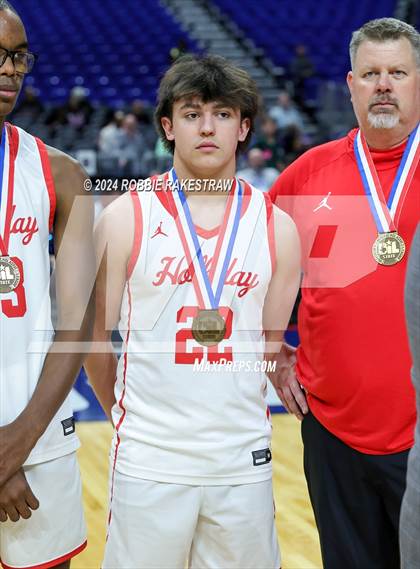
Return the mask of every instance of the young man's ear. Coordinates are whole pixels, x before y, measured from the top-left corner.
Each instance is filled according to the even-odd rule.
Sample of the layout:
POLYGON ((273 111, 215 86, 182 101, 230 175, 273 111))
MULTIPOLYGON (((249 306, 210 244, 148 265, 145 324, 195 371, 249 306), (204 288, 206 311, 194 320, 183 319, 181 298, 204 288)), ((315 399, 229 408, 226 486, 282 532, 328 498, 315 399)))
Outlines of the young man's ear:
POLYGON ((241 120, 238 139, 239 142, 244 142, 249 132, 251 124, 250 118, 246 118, 241 120))
POLYGON ((173 127, 171 119, 167 117, 162 117, 161 120, 161 125, 165 132, 167 140, 170 141, 174 141, 175 137, 174 133, 173 132, 173 127))

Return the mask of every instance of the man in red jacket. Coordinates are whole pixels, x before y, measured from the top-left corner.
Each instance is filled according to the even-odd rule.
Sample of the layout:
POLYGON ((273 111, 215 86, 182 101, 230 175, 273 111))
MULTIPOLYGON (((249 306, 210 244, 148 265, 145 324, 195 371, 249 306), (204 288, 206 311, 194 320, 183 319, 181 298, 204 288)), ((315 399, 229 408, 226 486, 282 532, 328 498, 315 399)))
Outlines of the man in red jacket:
POLYGON ((284 171, 271 190, 271 199, 295 218, 301 236, 304 262, 301 305, 299 311, 299 331, 301 344, 296 354, 287 345, 279 355, 280 371, 275 379, 278 392, 288 410, 302 420, 305 472, 320 538, 325 569, 399 567, 398 526, 401 501, 405 486, 407 454, 412 445, 415 414, 414 392, 410 380, 410 358, 404 320, 403 292, 407 255, 419 216, 419 190, 420 36, 414 28, 396 19, 382 18, 367 23, 353 34, 350 46, 352 70, 348 74, 347 80, 359 126, 343 138, 311 149, 284 171))

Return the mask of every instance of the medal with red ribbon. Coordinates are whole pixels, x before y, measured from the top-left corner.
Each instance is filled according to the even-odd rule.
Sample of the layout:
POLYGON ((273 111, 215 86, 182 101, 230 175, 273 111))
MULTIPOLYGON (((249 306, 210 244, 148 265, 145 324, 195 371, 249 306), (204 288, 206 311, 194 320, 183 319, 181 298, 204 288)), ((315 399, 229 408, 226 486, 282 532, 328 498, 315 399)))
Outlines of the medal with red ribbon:
POLYGON ((0 294, 10 293, 18 287, 21 280, 21 274, 18 265, 9 255, 9 246, 13 209, 14 175, 14 152, 10 152, 10 131, 4 126, 1 134, 0 153, 0 206, 4 211, 4 225, 2 229, 0 226, 0 294), (5 172, 7 172, 8 176, 4 176, 5 172))
POLYGON ((399 204, 403 204, 411 183, 420 158, 420 123, 410 135, 403 155, 387 202, 372 159, 365 137, 359 129, 354 142, 354 151, 358 167, 369 203, 378 231, 378 236, 372 247, 372 255, 378 263, 388 266, 398 263, 403 257, 406 249, 404 241, 397 231, 395 220, 399 204))

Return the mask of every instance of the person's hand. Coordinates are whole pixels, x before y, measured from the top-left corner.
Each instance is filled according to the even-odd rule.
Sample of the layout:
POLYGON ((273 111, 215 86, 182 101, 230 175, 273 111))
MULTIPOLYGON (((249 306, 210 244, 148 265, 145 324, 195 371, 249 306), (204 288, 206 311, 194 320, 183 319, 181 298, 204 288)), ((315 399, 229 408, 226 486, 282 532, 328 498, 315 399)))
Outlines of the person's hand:
POLYGON ((20 469, 29 455, 36 441, 32 436, 16 422, 0 427, 0 488, 20 469))
POLYGON ((288 412, 293 414, 301 421, 304 415, 308 412, 308 407, 305 393, 297 379, 295 370, 296 362, 296 348, 295 348, 283 342, 280 352, 275 356, 276 370, 268 375, 277 393, 288 412))
POLYGON ((26 479, 24 472, 20 468, 0 489, 0 522, 6 522, 8 518, 11 522, 16 522, 21 518, 26 519, 30 518, 32 514, 31 510, 36 510, 39 506, 39 502, 33 493, 26 479))

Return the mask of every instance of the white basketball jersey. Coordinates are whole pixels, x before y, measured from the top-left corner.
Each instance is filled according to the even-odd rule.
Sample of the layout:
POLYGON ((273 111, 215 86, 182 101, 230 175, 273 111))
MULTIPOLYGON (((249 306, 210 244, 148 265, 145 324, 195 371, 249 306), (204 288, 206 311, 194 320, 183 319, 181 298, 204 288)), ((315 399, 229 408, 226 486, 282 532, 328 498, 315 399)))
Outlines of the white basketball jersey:
MULTIPOLYGON (((53 338, 53 332, 49 291, 50 271, 48 244, 55 211, 55 199, 54 186, 45 144, 19 128, 7 124, 3 174, 2 195, 0 215, 0 232, 3 237, 7 215, 11 213, 9 256, 20 267, 21 279, 17 288, 11 292, 0 294, 0 425, 6 425, 12 422, 27 405, 34 391, 41 373, 46 355, 53 338)), ((70 403, 68 398, 58 412, 28 457, 26 465, 40 463, 66 454, 76 449, 80 445, 74 431, 70 403)))
MULTIPOLYGON (((198 310, 197 299, 171 203, 172 192, 132 192, 135 215, 135 237, 122 304, 119 328, 124 342, 123 354, 119 361, 115 388, 116 402, 113 408, 113 419, 116 429, 113 444, 114 467, 124 474, 157 481, 198 485, 228 485, 257 482, 271 478, 271 422, 265 398, 267 379, 263 370, 264 344, 262 333, 262 309, 275 262, 272 207, 267 195, 246 185, 237 235, 225 278, 219 309, 226 322, 226 336, 217 346, 205 347, 195 341, 191 331, 192 321, 198 310)), ((197 229, 204 261, 211 274, 220 228, 210 231, 197 229)), ((223 222, 220 232, 227 231, 223 222)), ((220 270, 214 266, 216 276, 220 270)))

